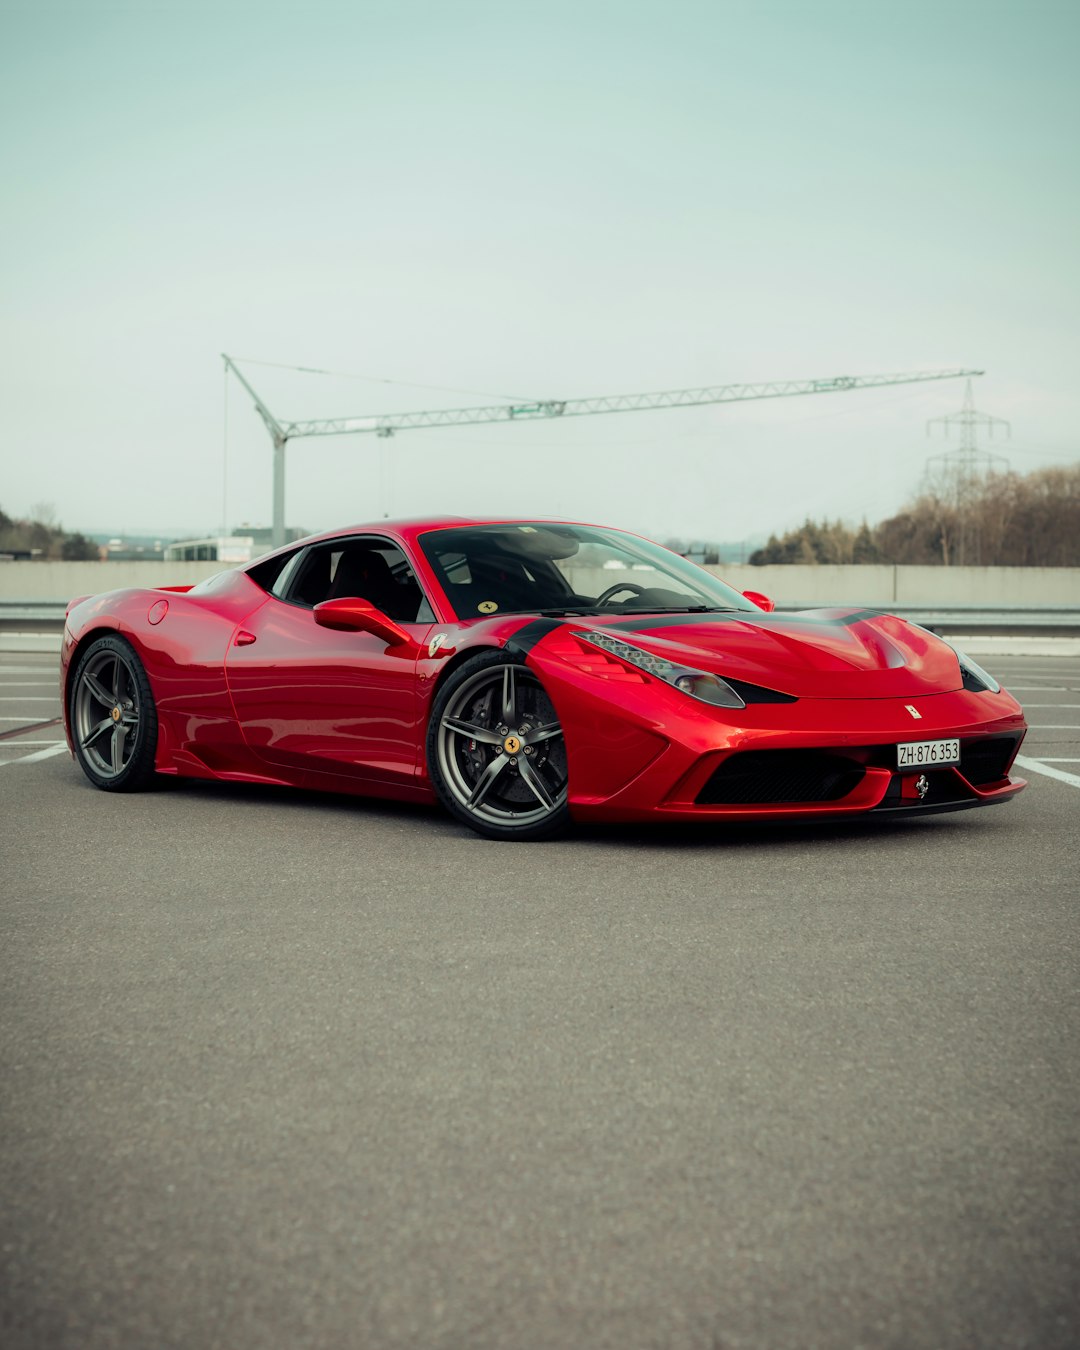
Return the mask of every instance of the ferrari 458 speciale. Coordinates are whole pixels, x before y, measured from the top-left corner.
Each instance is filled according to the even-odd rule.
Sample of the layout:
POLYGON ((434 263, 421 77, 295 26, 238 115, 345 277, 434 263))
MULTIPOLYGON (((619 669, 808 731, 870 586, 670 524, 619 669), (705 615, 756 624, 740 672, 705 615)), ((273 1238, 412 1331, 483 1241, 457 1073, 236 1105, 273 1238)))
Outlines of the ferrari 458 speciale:
POLYGON ((559 521, 442 519, 355 527, 307 539, 191 586, 119 590, 73 602, 68 611, 60 668, 69 747, 92 783, 108 791, 136 790, 162 775, 285 785, 443 804, 457 819, 490 838, 527 840, 553 836, 572 820, 718 822, 821 820, 953 810, 1006 801, 1025 786, 1009 773, 1026 729, 1021 707, 988 673, 937 635, 901 618, 861 608, 778 613, 763 595, 743 594, 676 554, 629 533, 559 521))

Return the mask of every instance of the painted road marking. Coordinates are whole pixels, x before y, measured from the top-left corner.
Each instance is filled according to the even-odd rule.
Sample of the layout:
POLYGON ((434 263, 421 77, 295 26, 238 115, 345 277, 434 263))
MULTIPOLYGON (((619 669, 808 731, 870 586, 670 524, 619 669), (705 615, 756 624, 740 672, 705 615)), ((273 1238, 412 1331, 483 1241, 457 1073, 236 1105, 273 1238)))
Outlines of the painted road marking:
POLYGON ((27 764, 37 762, 52 757, 68 750, 66 742, 52 743, 48 748, 40 750, 17 759, 3 762, 9 764, 27 764))
POLYGON ((47 667, 39 667, 16 665, 6 665, 0 664, 0 674, 18 674, 51 675, 58 678, 58 668, 53 666, 47 667))
POLYGON ((60 702, 59 695, 41 696, 28 696, 24 695, 16 696, 12 696, 0 695, 0 702, 22 702, 37 701, 60 702))
MULTIPOLYGON (((59 725, 62 719, 58 717, 27 724, 5 731, 0 731, 0 742, 10 741, 27 734, 44 730, 59 725)), ((25 721, 25 719, 6 719, 0 721, 25 721)))
POLYGON ((1070 773, 1056 769, 1040 761, 1026 757, 1017 756, 1013 763, 1028 771, 1037 772, 1080 789, 1080 775, 1070 773))

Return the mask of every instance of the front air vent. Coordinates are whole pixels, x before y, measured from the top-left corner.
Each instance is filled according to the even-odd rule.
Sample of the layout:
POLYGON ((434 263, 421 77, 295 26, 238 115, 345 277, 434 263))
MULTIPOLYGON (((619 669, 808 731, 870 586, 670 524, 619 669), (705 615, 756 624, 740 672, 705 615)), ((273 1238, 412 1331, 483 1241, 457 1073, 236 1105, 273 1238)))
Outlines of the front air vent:
POLYGON ((766 704, 791 703, 797 701, 797 697, 754 684, 724 676, 725 682, 736 691, 746 704, 766 704))
POLYGON ((847 795, 861 782, 865 771, 862 765, 850 759, 815 750, 773 751, 767 750, 736 753, 727 758, 712 775, 696 799, 699 805, 748 805, 836 801, 847 795))
POLYGON ((1004 779, 1019 740, 1018 734, 1006 734, 977 740, 961 742, 960 772, 971 784, 981 787, 1004 779))

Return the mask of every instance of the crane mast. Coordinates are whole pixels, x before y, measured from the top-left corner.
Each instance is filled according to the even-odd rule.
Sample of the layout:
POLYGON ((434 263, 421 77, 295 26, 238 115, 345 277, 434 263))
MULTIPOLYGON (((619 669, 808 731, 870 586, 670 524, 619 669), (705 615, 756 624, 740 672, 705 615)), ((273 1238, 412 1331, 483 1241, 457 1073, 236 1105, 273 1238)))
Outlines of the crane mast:
POLYGON ((271 437, 274 449, 273 508, 273 546, 284 544, 285 522, 284 478, 285 448, 288 440, 326 435, 371 434, 386 438, 404 430, 523 421, 672 408, 818 394, 981 375, 982 370, 958 369, 695 387, 685 389, 561 400, 542 400, 486 406, 289 421, 282 421, 273 415, 228 355, 221 353, 227 371, 231 371, 250 396, 271 437))

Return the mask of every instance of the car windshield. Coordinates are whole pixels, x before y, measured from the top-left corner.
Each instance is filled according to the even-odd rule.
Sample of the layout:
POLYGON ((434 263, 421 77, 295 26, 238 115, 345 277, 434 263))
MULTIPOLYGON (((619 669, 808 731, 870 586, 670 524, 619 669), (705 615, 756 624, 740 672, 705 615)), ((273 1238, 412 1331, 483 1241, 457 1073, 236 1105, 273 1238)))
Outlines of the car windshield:
POLYGON ((593 527, 536 522, 469 526, 426 532, 418 541, 459 619, 471 619, 499 613, 584 614, 608 613, 707 612, 717 610, 755 610, 755 606, 727 584, 673 552, 632 535, 593 527))

